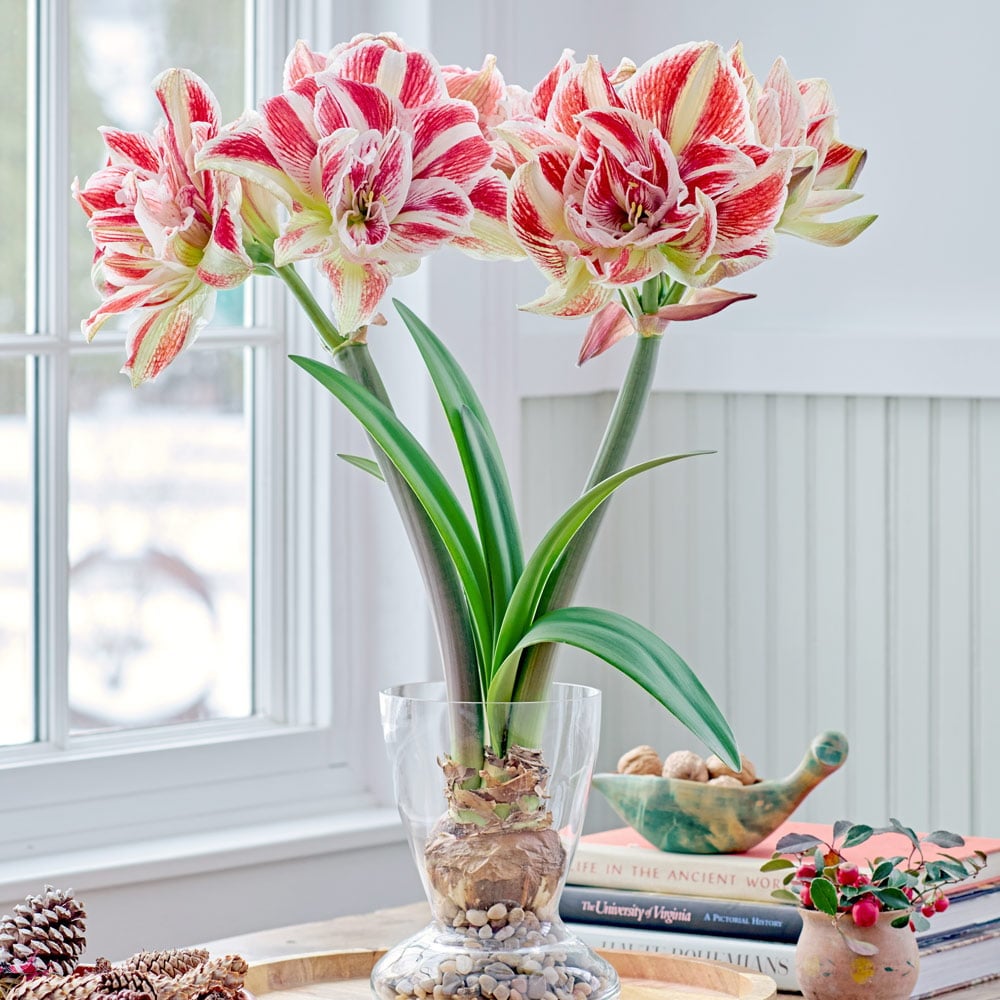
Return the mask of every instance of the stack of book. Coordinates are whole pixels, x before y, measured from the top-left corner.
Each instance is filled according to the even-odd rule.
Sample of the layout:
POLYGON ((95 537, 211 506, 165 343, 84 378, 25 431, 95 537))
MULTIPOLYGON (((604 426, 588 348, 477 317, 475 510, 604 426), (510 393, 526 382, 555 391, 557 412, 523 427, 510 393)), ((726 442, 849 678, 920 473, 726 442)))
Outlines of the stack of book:
MULTIPOLYGON (((583 836, 576 851, 562 898, 560 915, 574 933, 597 948, 668 952, 732 963, 772 977, 781 990, 797 990, 794 961, 795 946, 802 924, 797 906, 773 900, 771 893, 782 885, 785 872, 762 873, 759 868, 773 853, 778 839, 791 831, 810 833, 829 842, 830 826, 789 821, 758 846, 743 854, 696 855, 661 852, 629 827, 583 836)), ((981 849, 989 858, 986 867, 974 878, 949 887, 949 908, 931 918, 929 929, 918 934, 921 966, 915 998, 928 998, 952 989, 1000 977, 1000 840, 970 837, 963 848, 945 852, 960 857, 981 849)), ((907 853, 902 840, 886 834, 845 853, 862 866, 867 858, 907 853)))

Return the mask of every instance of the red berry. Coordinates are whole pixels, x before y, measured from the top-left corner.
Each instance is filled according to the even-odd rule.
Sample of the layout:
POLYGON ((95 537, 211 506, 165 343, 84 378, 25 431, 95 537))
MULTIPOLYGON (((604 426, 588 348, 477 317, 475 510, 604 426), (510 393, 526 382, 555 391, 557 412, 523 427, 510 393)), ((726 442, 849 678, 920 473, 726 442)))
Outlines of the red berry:
POLYGON ((911 919, 909 922, 909 929, 914 932, 916 931, 916 927, 914 921, 911 919))
POLYGON ((948 909, 949 904, 949 900, 946 896, 942 895, 936 898, 934 902, 934 908, 936 912, 943 912, 948 909))
POLYGON ((800 879, 810 879, 816 877, 817 871, 815 864, 812 862, 804 862, 797 870, 796 877, 800 879))
POLYGON ((860 872, 856 864, 844 863, 839 866, 837 870, 837 880, 839 884, 847 886, 853 886, 858 884, 860 876, 860 872))
POLYGON ((937 912, 935 908, 934 904, 928 903, 921 906, 921 912, 925 917, 930 918, 937 912))
POLYGON ((855 884, 861 886, 870 884, 870 877, 867 873, 861 872, 858 876, 857 880, 855 884))
POLYGON ((800 891, 800 898, 802 906, 808 908, 812 907, 812 903, 810 887, 809 885, 804 885, 800 891))
POLYGON ((872 897, 866 896, 854 904, 851 911, 851 915, 855 924, 860 927, 869 927, 874 925, 877 921, 879 913, 879 908, 877 903, 872 897))

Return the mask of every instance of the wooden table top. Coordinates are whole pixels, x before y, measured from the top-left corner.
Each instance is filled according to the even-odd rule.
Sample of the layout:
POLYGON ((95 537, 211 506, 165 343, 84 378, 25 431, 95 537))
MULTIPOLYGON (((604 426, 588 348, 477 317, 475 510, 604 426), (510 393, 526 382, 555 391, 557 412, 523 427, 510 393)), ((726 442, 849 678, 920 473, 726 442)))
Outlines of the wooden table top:
MULTIPOLYGON (((252 963, 293 955, 344 949, 377 950, 392 947, 427 924, 431 917, 426 901, 365 914, 339 917, 327 920, 241 935, 202 944, 214 955, 239 953, 252 963)), ((1000 980, 943 994, 936 1000, 998 1000, 1000 996, 1000 980)), ((782 996, 800 996, 782 992, 782 996)))

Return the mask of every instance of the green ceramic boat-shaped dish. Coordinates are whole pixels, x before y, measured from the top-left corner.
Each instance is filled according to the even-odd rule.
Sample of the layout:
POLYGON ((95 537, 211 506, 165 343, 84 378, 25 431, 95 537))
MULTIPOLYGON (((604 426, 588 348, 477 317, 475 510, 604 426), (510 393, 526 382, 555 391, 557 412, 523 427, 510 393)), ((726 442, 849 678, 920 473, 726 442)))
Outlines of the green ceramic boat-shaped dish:
POLYGON ((656 847, 665 851, 706 854, 743 852, 761 842, 785 820, 815 786, 842 766, 848 755, 848 741, 841 732, 827 731, 814 738, 803 761, 793 773, 781 780, 765 780, 738 789, 693 781, 644 775, 604 773, 594 775, 593 784, 607 799, 621 817, 656 847))

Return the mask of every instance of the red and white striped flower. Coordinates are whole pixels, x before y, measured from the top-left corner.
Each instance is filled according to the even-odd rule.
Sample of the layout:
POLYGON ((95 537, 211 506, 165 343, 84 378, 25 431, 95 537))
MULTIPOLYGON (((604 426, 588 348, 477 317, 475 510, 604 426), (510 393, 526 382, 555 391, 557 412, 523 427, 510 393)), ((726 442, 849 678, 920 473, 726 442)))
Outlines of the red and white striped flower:
POLYGON ((664 272, 689 287, 705 287, 754 266, 770 254, 774 227, 783 209, 793 153, 768 149, 756 141, 744 86, 726 54, 715 44, 701 43, 672 48, 634 71, 620 67, 613 79, 593 56, 584 63, 557 68, 543 123, 500 125, 500 130, 527 160, 512 177, 512 228, 525 249, 551 282, 548 292, 527 309, 563 316, 591 314, 602 308, 620 288, 635 285, 664 272))
POLYGON ((468 248, 483 249, 472 227, 477 206, 506 216, 506 185, 491 167, 493 151, 482 136, 473 104, 450 98, 440 69, 429 55, 407 49, 391 36, 362 36, 322 56, 300 42, 286 61, 286 91, 248 114, 201 152, 200 165, 238 174, 268 187, 289 209, 289 219, 273 250, 276 266, 312 258, 330 280, 336 322, 345 335, 362 336, 392 278, 415 270, 420 258, 445 243, 459 242, 468 248))
POLYGON ((864 215, 836 221, 821 221, 823 216, 860 199, 862 195, 852 190, 866 159, 866 150, 842 142, 837 135, 837 110, 829 84, 823 79, 795 80, 783 58, 776 59, 762 85, 747 68, 741 45, 736 45, 730 54, 734 66, 742 79, 747 93, 751 115, 761 144, 771 149, 786 148, 795 150, 795 160, 785 207, 776 229, 823 245, 840 246, 853 240, 875 220, 876 215, 864 215))
POLYGON ((217 290, 235 287, 251 274, 254 266, 244 247, 241 211, 245 208, 252 227, 263 238, 274 224, 268 198, 258 191, 245 194, 237 177, 197 169, 194 162, 198 150, 219 133, 218 101, 201 79, 189 71, 174 69, 161 74, 153 84, 167 120, 153 135, 102 129, 109 156, 107 167, 95 173, 82 188, 74 181, 74 196, 86 213, 96 249, 93 267, 94 284, 102 294, 103 302, 81 325, 89 341, 111 316, 135 311, 138 317, 129 332, 127 360, 123 368, 135 385, 155 376, 189 344, 213 314, 217 290))

